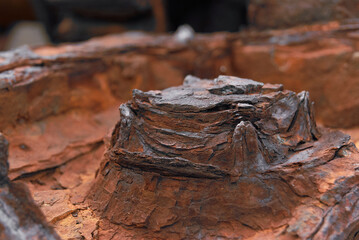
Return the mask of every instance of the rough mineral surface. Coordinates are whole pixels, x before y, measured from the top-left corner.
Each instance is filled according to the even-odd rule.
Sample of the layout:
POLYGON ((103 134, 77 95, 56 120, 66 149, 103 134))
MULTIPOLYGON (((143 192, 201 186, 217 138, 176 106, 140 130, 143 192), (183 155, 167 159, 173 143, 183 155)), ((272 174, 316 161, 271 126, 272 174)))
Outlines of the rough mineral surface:
POLYGON ((314 119, 312 103, 307 92, 296 93, 286 90, 280 85, 272 85, 229 76, 220 76, 213 81, 187 76, 182 86, 169 88, 162 91, 145 92, 134 90, 133 99, 120 107, 121 118, 115 127, 95 183, 88 197, 90 205, 101 217, 99 238, 111 237, 115 239, 134 238, 189 239, 343 239, 354 236, 359 230, 359 194, 357 169, 358 154, 354 145, 350 143, 350 137, 340 132, 317 128, 314 119))
POLYGON ((10 182, 7 175, 9 166, 7 159, 8 157, 8 143, 4 136, 0 132, 0 239, 9 240, 46 239, 51 240, 59 239, 59 238, 52 228, 49 227, 44 216, 35 204, 30 196, 27 188, 23 184, 10 182))

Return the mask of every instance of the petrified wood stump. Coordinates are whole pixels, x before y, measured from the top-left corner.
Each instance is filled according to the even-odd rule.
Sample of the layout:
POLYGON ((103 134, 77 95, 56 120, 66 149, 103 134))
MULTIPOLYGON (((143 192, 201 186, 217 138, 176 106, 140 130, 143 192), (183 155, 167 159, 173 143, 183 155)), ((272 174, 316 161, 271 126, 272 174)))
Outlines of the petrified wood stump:
POLYGON ((133 91, 133 99, 120 107, 121 118, 114 130, 95 184, 88 197, 92 207, 98 211, 109 226, 119 226, 117 239, 150 237, 169 239, 245 238, 266 239, 282 238, 289 239, 343 239, 359 231, 359 208, 357 204, 359 197, 358 178, 356 172, 358 156, 355 146, 349 142, 350 137, 340 132, 323 129, 319 131, 315 123, 312 105, 307 92, 296 93, 286 90, 280 85, 271 85, 234 77, 220 76, 214 80, 202 80, 192 76, 187 76, 182 86, 169 88, 162 91, 133 91))

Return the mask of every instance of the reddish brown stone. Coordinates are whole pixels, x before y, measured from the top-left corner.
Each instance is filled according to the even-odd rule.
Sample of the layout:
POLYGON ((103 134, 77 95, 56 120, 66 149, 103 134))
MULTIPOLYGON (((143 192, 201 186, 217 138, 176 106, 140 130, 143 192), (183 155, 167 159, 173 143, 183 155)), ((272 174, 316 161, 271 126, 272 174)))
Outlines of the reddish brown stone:
POLYGON ((0 102, 4 103, 0 111, 0 131, 19 123, 36 121, 74 109, 88 109, 98 112, 116 105, 116 101, 128 100, 131 94, 131 89, 136 88, 143 90, 160 89, 181 84, 183 77, 189 74, 204 78, 213 78, 220 74, 234 75, 258 80, 268 83, 282 83, 288 89, 298 92, 308 90, 316 104, 317 116, 321 123, 330 127, 352 127, 358 125, 359 110, 358 95, 358 40, 356 32, 358 25, 332 22, 327 24, 306 26, 279 31, 250 31, 234 34, 197 35, 187 44, 180 43, 172 36, 153 37, 145 34, 125 34, 93 39, 82 44, 53 47, 43 47, 35 49, 22 48, 14 51, 0 54, 0 102))
POLYGON ((8 155, 8 143, 4 136, 0 132, 0 238, 6 240, 19 239, 51 239, 55 240, 59 238, 52 228, 47 223, 44 216, 40 210, 35 204, 29 193, 27 188, 23 184, 10 182, 7 176, 8 168, 9 167, 7 159, 8 155))

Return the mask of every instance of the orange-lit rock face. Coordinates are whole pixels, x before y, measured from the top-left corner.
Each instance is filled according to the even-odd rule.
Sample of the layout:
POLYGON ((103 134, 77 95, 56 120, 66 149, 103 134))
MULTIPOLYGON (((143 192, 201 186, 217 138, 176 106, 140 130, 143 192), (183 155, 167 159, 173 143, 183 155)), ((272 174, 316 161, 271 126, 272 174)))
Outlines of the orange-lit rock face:
MULTIPOLYGON (((323 136, 320 135, 315 124, 311 103, 306 91, 298 94, 282 89, 282 85, 267 85, 247 79, 225 76, 221 76, 213 81, 188 76, 182 86, 170 88, 160 91, 143 92, 134 90, 133 99, 120 107, 121 117, 113 132, 111 142, 101 166, 96 182, 89 195, 90 205, 102 215, 102 223, 107 222, 112 229, 119 228, 117 237, 159 237, 165 239, 224 237, 222 238, 245 238, 254 237, 266 230, 271 230, 267 237, 272 238, 273 229, 282 229, 283 236, 301 234, 308 237, 312 234, 320 233, 317 228, 325 215, 317 216, 318 211, 324 214, 317 198, 326 193, 321 201, 325 202, 334 197, 333 193, 318 192, 321 182, 315 182, 315 174, 324 174, 320 167, 328 162, 344 156, 356 156, 356 150, 349 142, 349 137, 339 132, 330 132, 323 129, 323 136), (297 212, 299 206, 308 204, 315 209, 311 212, 297 212), (305 225, 299 223, 306 214, 314 221, 305 225)), ((326 226, 323 236, 334 227, 347 229, 350 224, 355 225, 355 217, 345 220, 340 217, 341 226, 326 226)), ((346 233, 330 234, 329 236, 345 236, 346 233)), ((348 184, 344 190, 350 192, 352 185, 348 184)), ((349 163, 350 171, 355 171, 349 163)), ((328 177, 323 176, 323 182, 328 177)))
POLYGON ((88 109, 100 111, 121 101, 128 100, 131 95, 131 90, 135 88, 145 91, 153 89, 161 89, 181 84, 185 75, 190 74, 205 78, 213 78, 221 74, 229 74, 257 80, 266 83, 281 83, 288 89, 298 92, 305 90, 310 92, 311 98, 315 103, 318 120, 327 127, 347 128, 358 125, 359 112, 358 55, 359 47, 357 25, 332 22, 331 23, 305 26, 279 31, 251 31, 234 34, 219 33, 208 35, 198 35, 186 45, 179 43, 171 36, 162 36, 158 38, 154 36, 141 34, 123 34, 98 38, 76 45, 69 44, 56 47, 43 47, 35 49, 23 48, 8 52, 0 53, 0 102, 6 103, 0 110, 0 130, 25 121, 36 121, 74 109, 88 109))
POLYGON ((4 136, 0 132, 0 239, 44 239, 55 240, 59 238, 52 228, 48 226, 43 215, 38 207, 34 203, 30 196, 27 188, 22 184, 10 182, 7 175, 9 166, 8 161, 8 143, 4 136))

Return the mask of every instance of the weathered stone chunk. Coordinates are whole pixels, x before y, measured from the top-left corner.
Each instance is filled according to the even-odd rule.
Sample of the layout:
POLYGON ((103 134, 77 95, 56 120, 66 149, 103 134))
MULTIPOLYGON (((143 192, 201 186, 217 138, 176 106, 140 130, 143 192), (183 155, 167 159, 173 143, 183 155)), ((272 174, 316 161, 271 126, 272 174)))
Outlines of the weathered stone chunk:
POLYGON ((59 239, 59 238, 53 229, 49 227, 42 213, 33 201, 27 189, 23 184, 10 182, 7 175, 9 166, 7 159, 8 155, 8 143, 4 136, 0 133, 0 238, 8 240, 46 239, 53 240, 59 239))
POLYGON ((219 95, 240 94, 246 94, 258 92, 260 91, 264 84, 262 83, 256 82, 252 80, 234 77, 224 76, 220 76, 214 80, 215 86, 207 90, 211 93, 219 95))
MULTIPOLYGON (((296 148, 298 144, 312 141, 317 138, 318 132, 314 120, 311 115, 311 107, 307 93, 296 94, 290 91, 267 91, 263 94, 260 89, 265 85, 251 80, 227 76, 220 76, 213 81, 209 80, 202 80, 192 77, 187 77, 184 85, 163 90, 146 92, 135 90, 133 101, 120 106, 121 118, 120 125, 112 140, 115 151, 112 153, 125 154, 120 157, 111 155, 121 166, 126 159, 126 166, 132 165, 128 162, 141 156, 142 160, 138 160, 132 164, 138 166, 145 162, 151 162, 143 159, 155 159, 166 158, 166 162, 161 161, 160 168, 164 168, 171 159, 177 159, 176 162, 184 162, 205 164, 219 169, 229 175, 239 158, 238 154, 232 157, 232 145, 238 144, 242 146, 242 160, 245 167, 248 158, 247 153, 263 155, 267 160, 268 165, 260 164, 257 169, 265 170, 280 159, 282 163, 289 155, 288 150, 296 148), (247 139, 251 144, 238 143, 237 139, 247 139), (257 152, 251 153, 255 147, 257 152)), ((249 168, 256 168, 252 161, 249 168)))
POLYGON ((267 156, 265 155, 263 147, 259 139, 255 129, 251 122, 247 121, 243 121, 237 125, 234 131, 233 140, 233 146, 232 150, 234 155, 234 159, 235 165, 233 170, 239 173, 248 174, 249 172, 262 171, 268 168, 269 159, 266 159, 267 156))

